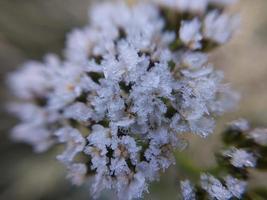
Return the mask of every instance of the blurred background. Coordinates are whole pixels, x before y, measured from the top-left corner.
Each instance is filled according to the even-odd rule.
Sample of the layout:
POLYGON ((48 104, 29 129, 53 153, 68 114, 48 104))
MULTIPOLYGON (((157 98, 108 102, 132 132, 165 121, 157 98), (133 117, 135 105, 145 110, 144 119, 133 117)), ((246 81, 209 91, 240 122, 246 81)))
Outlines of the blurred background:
MULTIPOLYGON (((90 199, 89 186, 73 187, 65 179, 64 167, 54 159, 59 150, 53 149, 46 153, 39 155, 34 154, 29 146, 21 144, 15 144, 10 141, 8 135, 10 129, 17 121, 5 113, 5 105, 10 99, 4 80, 6 73, 15 69, 22 63, 29 59, 42 59, 43 55, 49 52, 60 54, 64 44, 65 34, 75 27, 81 26, 87 22, 87 9, 91 2, 91 0, 0 0, 0 76, 1 80, 0 91, 1 98, 0 123, 0 200, 55 200, 90 199)), ((190 175, 194 176, 194 165, 199 168, 210 166, 214 163, 213 153, 220 148, 220 132, 224 126, 225 122, 241 117, 249 119, 255 126, 267 126, 267 4, 267 0, 241 0, 235 9, 241 13, 242 25, 240 30, 230 43, 216 50, 211 56, 212 61, 218 69, 225 71, 225 79, 237 90, 241 93, 242 98, 238 108, 234 111, 220 118, 216 132, 212 136, 205 140, 194 137, 190 138, 190 144, 186 151, 177 154, 178 164, 161 176, 160 182, 153 183, 150 190, 150 194, 145 196, 145 199, 162 200, 170 200, 179 199, 179 180, 190 175)), ((267 174, 253 174, 252 180, 253 186, 266 184, 267 174)), ((100 199, 113 199, 109 194, 104 194, 100 199)))

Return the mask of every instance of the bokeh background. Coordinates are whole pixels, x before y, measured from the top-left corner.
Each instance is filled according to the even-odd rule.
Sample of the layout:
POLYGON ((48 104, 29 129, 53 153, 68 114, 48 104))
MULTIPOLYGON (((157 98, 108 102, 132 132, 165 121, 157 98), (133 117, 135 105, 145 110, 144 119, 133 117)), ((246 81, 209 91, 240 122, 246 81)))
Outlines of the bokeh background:
MULTIPOLYGON (((75 27, 81 26, 87 22, 87 8, 91 4, 91 0, 0 0, 0 78, 1 82, 0 89, 1 100, 0 121, 0 200, 55 200, 90 199, 89 184, 79 188, 71 186, 65 179, 64 167, 54 159, 59 150, 55 148, 44 154, 37 155, 32 152, 30 146, 12 143, 8 138, 9 130, 17 121, 5 112, 5 105, 11 98, 5 85, 5 77, 7 73, 17 68, 20 64, 29 59, 42 59, 43 55, 49 52, 60 54, 64 44, 65 34, 75 27)), ((190 136, 190 143, 187 149, 181 153, 177 153, 178 164, 161 176, 160 182, 153 183, 150 190, 150 194, 146 195, 144 199, 155 200, 170 200, 179 199, 179 180, 188 176, 194 176, 197 169, 214 165, 214 158, 213 153, 220 148, 220 132, 226 122, 241 117, 249 119, 254 126, 267 126, 267 6, 267 0, 242 0, 234 9, 240 12, 242 20, 242 24, 239 31, 230 43, 216 50, 210 57, 217 68, 225 71, 225 78, 233 87, 241 93, 242 97, 238 108, 232 112, 220 118, 216 132, 206 140, 190 136)), ((251 185, 266 185, 267 174, 262 173, 258 174, 253 173, 251 185)), ((103 195, 100 199, 114 199, 109 193, 103 195)))

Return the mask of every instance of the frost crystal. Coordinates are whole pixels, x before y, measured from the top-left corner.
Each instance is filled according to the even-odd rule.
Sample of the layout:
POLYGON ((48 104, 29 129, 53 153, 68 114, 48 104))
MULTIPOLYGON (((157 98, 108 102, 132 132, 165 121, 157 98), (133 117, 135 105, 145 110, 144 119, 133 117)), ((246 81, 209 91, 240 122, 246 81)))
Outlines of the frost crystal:
MULTIPOLYGON (((124 1, 109 2, 101 3, 90 10, 90 21, 85 27, 74 30, 68 34, 63 59, 53 55, 46 56, 44 62, 29 61, 19 70, 11 74, 9 78, 10 88, 21 101, 10 105, 9 110, 19 117, 22 122, 14 128, 12 135, 15 140, 31 144, 37 152, 45 151, 52 145, 62 143, 65 147, 63 153, 57 157, 69 170, 68 178, 75 184, 80 184, 89 177, 94 179, 92 191, 95 198, 105 189, 113 189, 118 195, 119 199, 128 199, 139 198, 147 190, 149 182, 158 179, 160 171, 164 171, 174 162, 173 151, 184 147, 185 143, 180 134, 190 132, 205 137, 212 133, 215 126, 215 117, 232 108, 238 97, 223 82, 223 73, 217 70, 208 62, 207 47, 215 42, 221 44, 228 40, 235 28, 234 19, 218 11, 232 1, 198 0, 152 0, 147 2, 139 1, 130 6, 124 1), (166 14, 166 10, 175 15, 174 23, 166 14), (189 12, 193 18, 188 18, 182 14, 189 12), (210 4, 220 4, 220 7, 212 6, 208 9, 210 4)), ((186 195, 189 191, 187 182, 183 182, 186 195)))

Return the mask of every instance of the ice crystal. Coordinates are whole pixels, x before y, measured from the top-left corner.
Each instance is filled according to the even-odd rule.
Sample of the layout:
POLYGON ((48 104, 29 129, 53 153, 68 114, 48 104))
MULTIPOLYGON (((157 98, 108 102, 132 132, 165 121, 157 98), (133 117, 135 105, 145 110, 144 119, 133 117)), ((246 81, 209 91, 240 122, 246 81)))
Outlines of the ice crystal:
MULTIPOLYGON (((173 150, 185 147, 181 134, 190 132, 205 137, 212 133, 215 126, 215 117, 232 108, 238 97, 223 82, 223 72, 214 69, 208 61, 207 46, 214 43, 222 44, 228 40, 235 28, 235 19, 219 11, 221 7, 212 6, 211 11, 207 9, 210 4, 219 4, 225 6, 233 1, 197 0, 153 0, 146 2, 140 1, 130 6, 124 1, 100 3, 91 9, 89 23, 83 28, 75 29, 68 34, 63 59, 51 54, 46 56, 44 62, 29 61, 19 70, 11 74, 9 78, 10 87, 21 102, 10 105, 10 110, 23 121, 13 129, 13 139, 31 144, 37 152, 45 151, 54 144, 65 143, 65 151, 57 157, 69 170, 68 178, 75 184, 80 184, 89 177, 93 178, 92 192, 95 198, 105 189, 114 189, 120 199, 128 199, 139 198, 147 190, 149 182, 158 178, 160 171, 165 170, 174 163, 173 150), (166 14, 166 10, 178 16, 177 11, 190 12, 194 17, 190 20, 184 16, 177 17, 178 21, 173 24, 166 14), (79 160, 81 153, 84 160, 79 160)), ((185 182, 184 187, 188 188, 185 182)))

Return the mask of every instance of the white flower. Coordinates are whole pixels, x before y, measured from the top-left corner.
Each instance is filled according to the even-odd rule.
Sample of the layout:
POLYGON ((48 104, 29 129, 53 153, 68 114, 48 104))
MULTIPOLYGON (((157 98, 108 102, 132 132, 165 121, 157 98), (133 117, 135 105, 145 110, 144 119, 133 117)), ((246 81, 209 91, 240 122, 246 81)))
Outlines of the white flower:
POLYGON ((89 143, 89 145, 85 147, 85 148, 84 152, 89 155, 91 156, 92 160, 91 159, 92 164, 91 168, 92 170, 96 169, 99 173, 104 173, 102 172, 107 171, 107 167, 106 166, 108 162, 109 161, 107 156, 105 155, 108 153, 108 149, 106 149, 112 145, 112 140, 110 130, 99 125, 95 125, 92 127, 92 131, 90 135, 89 135, 87 139, 89 143))
POLYGON ((20 70, 17 71, 10 74, 8 78, 8 82, 14 94, 18 97, 22 99, 30 100, 31 98, 40 97, 46 96, 50 88, 52 87, 50 81, 50 77, 48 72, 47 65, 49 66, 51 64, 49 59, 44 63, 39 62, 35 61, 29 61, 22 66, 20 70))
POLYGON ((59 142, 64 143, 66 143, 66 148, 64 152, 60 155, 57 156, 57 159, 66 164, 67 164, 73 161, 74 157, 79 153, 83 151, 85 144, 85 140, 82 136, 78 130, 70 127, 64 127, 60 129, 54 134, 58 137, 59 142))
POLYGON ((223 154, 225 155, 223 156, 230 157, 231 159, 231 164, 236 167, 238 168, 242 168, 247 167, 254 168, 256 165, 257 160, 254 154, 252 153, 250 153, 245 150, 241 149, 237 149, 233 148, 234 149, 226 150, 223 154))
POLYGON ((243 193, 244 193, 246 189, 247 183, 244 181, 239 180, 229 175, 230 176, 225 177, 225 179, 226 185, 228 189, 232 194, 234 196, 238 198, 239 199, 241 198, 243 193))
POLYGON ((206 9, 208 5, 208 0, 178 0, 177 2, 176 0, 178 8, 183 11, 190 11, 194 13, 203 13, 206 9))
POLYGON ((201 44, 200 41, 202 40, 202 36, 200 32, 201 25, 200 21, 196 18, 191 21, 183 21, 179 32, 180 38, 184 44, 188 46, 191 49, 197 49, 201 48, 201 44))
POLYGON ((236 16, 230 16, 226 14, 221 14, 217 11, 215 11, 208 13, 209 14, 205 17, 204 26, 204 37, 213 41, 217 43, 222 44, 226 43, 231 37, 234 31, 235 31, 238 26, 239 22, 239 18, 236 16))
POLYGON ((261 145, 266 146, 267 144, 267 129, 255 129, 251 131, 252 132, 247 133, 247 137, 252 139, 257 143, 261 145))
POLYGON ((184 200, 194 200, 196 199, 196 195, 194 189, 189 180, 184 180, 186 181, 181 181, 181 188, 183 199, 184 200))
POLYGON ((66 47, 65 53, 66 59, 68 59, 70 61, 79 63, 83 64, 87 62, 88 56, 90 53, 92 49, 93 40, 92 33, 89 28, 86 28, 82 29, 76 29, 67 35, 67 45, 66 43, 67 49, 66 47))
POLYGON ((16 140, 14 141, 24 142, 29 144, 33 146, 35 152, 40 153, 45 151, 54 144, 55 141, 54 140, 52 137, 52 133, 45 127, 32 124, 28 123, 24 123, 26 124, 20 124, 14 127, 12 131, 12 139, 16 140))
MULTIPOLYGON (((90 20, 83 28, 76 29, 68 35, 62 61, 53 55, 46 57, 45 62, 31 62, 25 65, 22 70, 11 74, 9 81, 12 90, 23 103, 10 104, 10 111, 19 117, 22 123, 14 128, 13 138, 33 145, 35 150, 40 152, 46 150, 53 144, 63 143, 66 147, 64 152, 56 157, 67 166, 69 172, 67 176, 73 183, 78 185, 87 180, 86 175, 88 169, 93 178, 92 191, 95 198, 105 189, 113 189, 117 194, 119 199, 127 199, 140 198, 147 190, 149 182, 158 179, 160 172, 166 170, 175 161, 173 153, 175 149, 183 149, 187 143, 181 137, 182 133, 191 132, 205 137, 213 132, 215 125, 214 117, 232 108, 235 94, 222 83, 223 77, 222 72, 214 70, 212 65, 208 63, 208 55, 201 51, 202 45, 202 39, 208 39, 223 41, 229 38, 232 27, 232 18, 219 15, 216 11, 209 13, 203 23, 210 0, 156 0, 162 5, 167 6, 170 11, 181 16, 174 19, 174 25, 172 25, 160 6, 151 2, 138 1, 135 5, 129 6, 126 2, 122 1, 101 3, 90 10, 89 14, 90 20), (86 161, 78 160, 81 154, 87 157, 86 161), (192 15, 192 20, 187 19, 185 13, 192 15), (204 36, 201 32, 204 27, 204 36), (180 46, 180 40, 184 45, 180 46)), ((222 192, 224 188, 218 185, 216 191, 222 192)))
POLYGON ((77 102, 65 108, 64 113, 64 117, 66 118, 70 118, 79 121, 83 122, 87 122, 92 116, 93 112, 92 111, 88 106, 83 103, 79 102, 77 102))
POLYGON ((205 190, 207 191, 211 198, 217 199, 220 200, 228 200, 232 198, 233 197, 240 199, 245 191, 247 184, 245 181, 239 180, 229 175, 228 176, 224 178, 226 187, 222 184, 220 180, 217 179, 211 175, 207 174, 202 174, 201 177, 201 187, 205 190))
POLYGON ((169 7, 173 9, 174 8, 178 10, 179 11, 186 12, 190 12, 200 14, 204 13, 208 5, 209 1, 210 0, 153 0, 156 2, 160 4, 161 5, 169 7))
POLYGON ((211 198, 219 200, 229 200, 232 196, 231 192, 225 187, 222 184, 219 180, 212 176, 208 174, 202 174, 201 177, 201 187, 205 190, 207 191, 211 198))
POLYGON ((134 174, 129 174, 129 175, 124 177, 120 177, 117 184, 118 189, 117 191, 119 200, 129 200, 139 198, 141 198, 145 190, 147 193, 148 188, 147 187, 146 180, 142 173, 139 172, 134 174))
POLYGON ((231 129, 237 130, 240 131, 248 131, 250 128, 250 126, 247 120, 243 119, 240 119, 236 120, 232 122, 229 124, 231 129))

